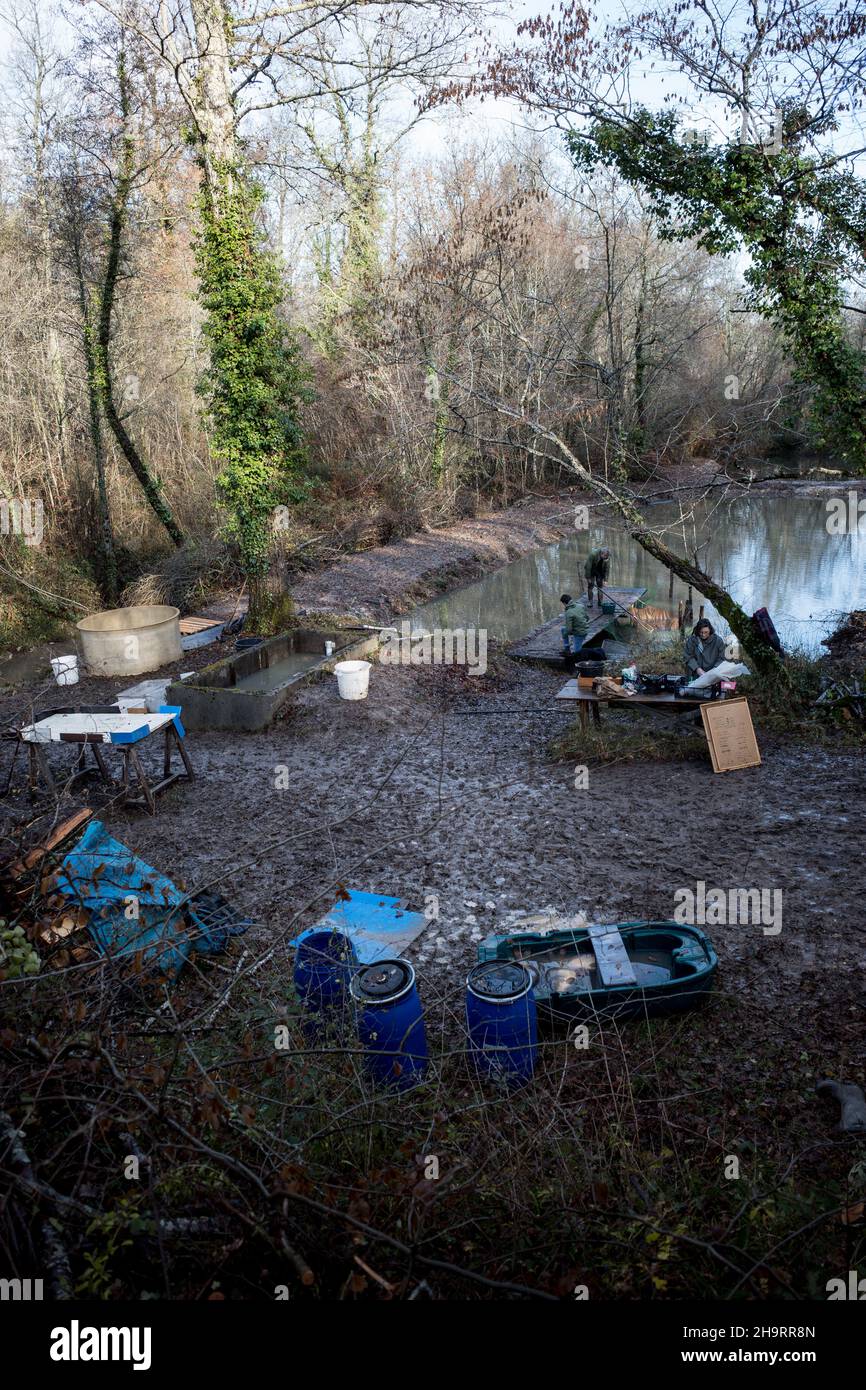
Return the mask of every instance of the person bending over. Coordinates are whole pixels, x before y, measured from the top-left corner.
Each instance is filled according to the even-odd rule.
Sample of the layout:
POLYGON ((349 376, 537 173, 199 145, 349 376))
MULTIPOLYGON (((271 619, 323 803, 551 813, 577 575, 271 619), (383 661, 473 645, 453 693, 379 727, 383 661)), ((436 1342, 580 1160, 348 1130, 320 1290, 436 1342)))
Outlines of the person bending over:
POLYGON ((593 602, 593 585, 595 585, 597 593, 597 604, 600 609, 602 601, 602 589, 608 577, 610 558, 610 551, 606 546, 592 550, 587 559, 584 572, 587 585, 587 596, 589 608, 593 602))

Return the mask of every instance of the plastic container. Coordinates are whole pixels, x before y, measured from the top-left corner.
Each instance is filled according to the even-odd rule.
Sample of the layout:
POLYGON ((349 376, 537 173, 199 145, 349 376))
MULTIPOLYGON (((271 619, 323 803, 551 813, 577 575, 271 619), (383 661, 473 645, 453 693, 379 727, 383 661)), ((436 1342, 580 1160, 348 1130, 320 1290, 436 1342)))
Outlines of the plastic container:
POLYGON ((295 989, 304 1011, 304 1027, 309 1036, 317 1036, 328 1028, 340 1028, 347 1015, 348 991, 352 974, 359 966, 352 941, 339 931, 321 930, 309 934, 297 944, 294 972, 295 989))
POLYGON ((415 973, 411 963, 399 957, 364 966, 352 977, 350 991, 355 1003, 358 1035, 365 1052, 365 1067, 375 1084, 406 1090, 424 1079, 428 1063, 428 1053, 421 1005, 415 983, 415 973))
POLYGON ((77 684, 79 680, 78 659, 77 655, 73 654, 50 658, 50 662, 56 683, 61 686, 67 686, 77 684))
POLYGON ((371 663, 363 660, 340 661, 335 665, 334 670, 337 677, 339 694, 343 700, 361 700, 367 698, 371 663))
POLYGON ((466 1008, 467 1026, 473 1059, 479 1073, 510 1085, 520 1085, 530 1080, 535 1068, 538 1035, 536 1006, 533 994, 533 975, 522 962, 492 961, 475 966, 467 978, 466 1008))
POLYGON ((126 676, 146 673, 180 660, 182 652, 179 624, 179 609, 168 605, 140 605, 131 607, 104 611, 90 615, 78 622, 83 659, 89 673, 101 676, 126 676))
POLYGON ((157 713, 166 701, 169 681, 154 680, 142 682, 135 686, 118 693, 115 703, 125 712, 144 709, 152 713, 157 713))

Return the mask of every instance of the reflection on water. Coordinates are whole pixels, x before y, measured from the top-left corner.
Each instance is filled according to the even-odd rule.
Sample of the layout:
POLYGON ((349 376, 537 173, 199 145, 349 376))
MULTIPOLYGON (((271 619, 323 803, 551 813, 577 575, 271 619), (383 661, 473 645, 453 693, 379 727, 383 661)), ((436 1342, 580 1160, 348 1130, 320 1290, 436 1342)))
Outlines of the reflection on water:
MULTIPOLYGON (((678 554, 698 547, 700 564, 729 591, 748 613, 766 605, 785 644, 820 654, 820 640, 835 628, 840 614, 866 605, 866 531, 845 535, 828 535, 826 497, 753 495, 702 501, 686 524, 685 544, 678 505, 666 504, 646 509, 647 521, 678 554)), ((676 613, 678 601, 687 597, 687 587, 676 578, 671 591, 669 572, 615 525, 594 525, 587 531, 532 553, 468 587, 416 609, 412 614, 413 628, 485 627, 490 637, 509 642, 560 613, 559 595, 584 591, 583 564, 589 550, 603 543, 611 549, 610 583, 621 586, 647 588, 646 603, 676 613)), ((723 634, 729 630, 709 603, 705 611, 723 634)), ((844 483, 825 496, 847 496, 844 483)), ((694 595, 695 613, 702 598, 694 595)))

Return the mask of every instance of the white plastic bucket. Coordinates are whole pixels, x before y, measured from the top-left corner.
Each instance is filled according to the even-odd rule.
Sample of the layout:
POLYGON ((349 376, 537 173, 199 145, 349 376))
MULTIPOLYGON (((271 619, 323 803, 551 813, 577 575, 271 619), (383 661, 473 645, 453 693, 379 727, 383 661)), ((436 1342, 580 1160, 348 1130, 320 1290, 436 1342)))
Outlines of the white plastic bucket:
POLYGON ((51 667, 57 684, 61 686, 73 685, 79 682, 78 659, 77 655, 73 654, 50 658, 51 667))
POLYGON ((335 665, 334 669, 338 682, 338 689, 340 697, 345 700, 359 700, 367 698, 371 663, 363 660, 341 661, 335 665))

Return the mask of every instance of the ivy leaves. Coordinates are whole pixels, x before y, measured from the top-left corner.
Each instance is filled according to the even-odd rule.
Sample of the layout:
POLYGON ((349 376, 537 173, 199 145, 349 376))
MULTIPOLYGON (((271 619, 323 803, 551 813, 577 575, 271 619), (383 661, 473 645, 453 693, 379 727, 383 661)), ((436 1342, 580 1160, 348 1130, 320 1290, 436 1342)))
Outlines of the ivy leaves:
POLYGON ((796 379, 812 386, 814 419, 825 440, 851 464, 866 473, 866 362, 849 338, 843 312, 841 280, 852 250, 862 257, 866 243, 866 185, 848 173, 826 169, 800 149, 801 112, 790 112, 785 116, 781 149, 772 156, 758 145, 734 144, 712 147, 683 145, 675 113, 654 114, 643 108, 628 122, 597 120, 586 134, 569 135, 570 152, 577 168, 615 167, 627 180, 645 189, 665 240, 695 240, 711 254, 724 255, 746 248, 752 257, 745 273, 750 307, 779 324, 794 359, 796 379))
POLYGON ((296 500, 302 492, 301 477, 306 458, 299 422, 300 407, 309 397, 309 374, 292 333, 279 314, 283 291, 278 263, 264 243, 256 219, 263 192, 243 168, 218 169, 216 187, 206 185, 199 200, 200 228, 196 246, 199 298, 205 310, 204 334, 211 359, 200 383, 211 424, 211 451, 221 466, 216 483, 229 514, 228 533, 238 544, 245 573, 253 580, 268 573, 271 517, 274 506, 296 500))

